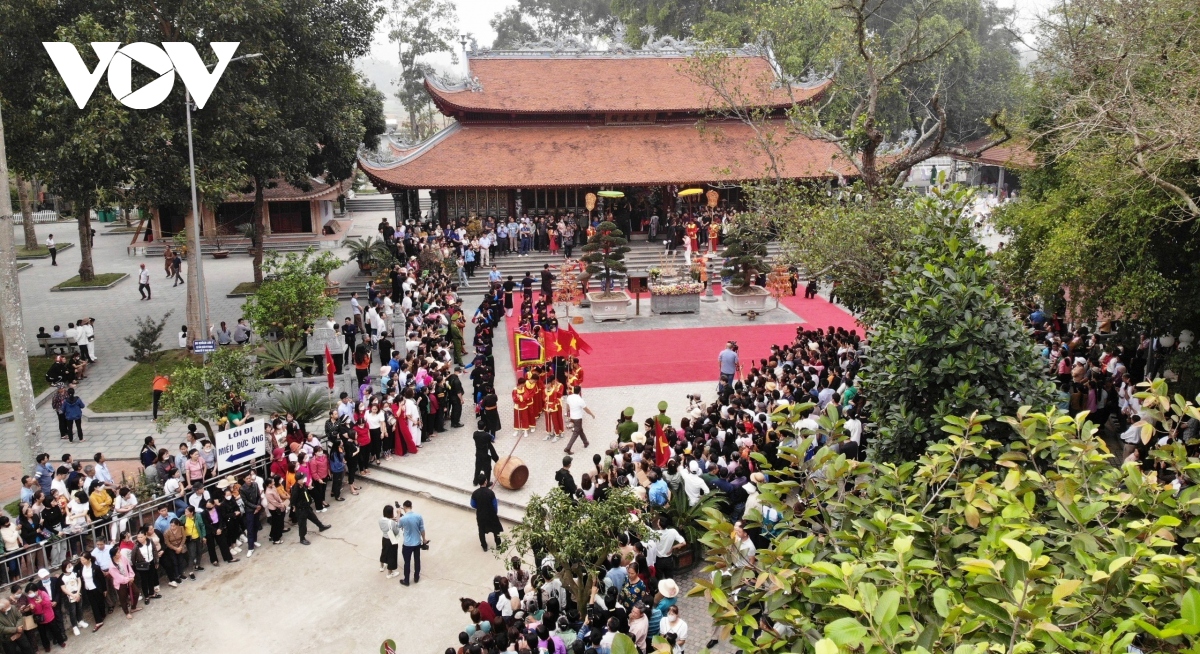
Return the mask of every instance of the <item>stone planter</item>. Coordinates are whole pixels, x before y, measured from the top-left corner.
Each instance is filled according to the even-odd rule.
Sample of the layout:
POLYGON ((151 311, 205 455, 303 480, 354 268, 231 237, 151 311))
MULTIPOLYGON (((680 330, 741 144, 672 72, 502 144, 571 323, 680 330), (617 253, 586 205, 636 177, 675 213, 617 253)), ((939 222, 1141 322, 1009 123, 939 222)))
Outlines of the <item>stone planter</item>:
POLYGON ((744 315, 751 311, 761 313, 765 311, 767 299, 771 297, 769 292, 761 286, 751 286, 749 293, 744 294, 735 292, 737 290, 722 286, 722 295, 727 308, 732 312, 740 315, 744 315))
POLYGON ((214 259, 225 259, 229 257, 230 252, 226 250, 216 250, 211 253, 214 259))
POLYGON ((651 293, 651 313, 657 314, 695 313, 699 311, 700 303, 700 294, 666 295, 656 295, 651 293))
POLYGON ((628 308, 632 301, 624 291, 613 292, 620 296, 605 300, 603 292, 588 292, 587 296, 590 303, 590 312, 595 321, 612 320, 626 320, 628 315, 628 308))

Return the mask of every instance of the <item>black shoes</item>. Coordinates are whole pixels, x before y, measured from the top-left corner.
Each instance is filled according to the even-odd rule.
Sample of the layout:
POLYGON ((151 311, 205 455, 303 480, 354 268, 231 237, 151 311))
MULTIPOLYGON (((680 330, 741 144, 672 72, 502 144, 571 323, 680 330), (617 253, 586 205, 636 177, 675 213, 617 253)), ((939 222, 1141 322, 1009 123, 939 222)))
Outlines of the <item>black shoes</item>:
POLYGON ((309 541, 305 540, 299 540, 300 544, 305 545, 311 545, 311 543, 309 541))

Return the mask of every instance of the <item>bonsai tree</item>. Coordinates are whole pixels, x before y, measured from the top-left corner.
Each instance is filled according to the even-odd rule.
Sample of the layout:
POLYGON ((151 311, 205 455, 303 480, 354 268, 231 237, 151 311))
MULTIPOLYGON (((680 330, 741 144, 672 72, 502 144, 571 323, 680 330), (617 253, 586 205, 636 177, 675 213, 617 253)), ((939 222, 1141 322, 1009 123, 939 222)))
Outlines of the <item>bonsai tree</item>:
POLYGON ((326 296, 327 275, 341 265, 341 260, 334 253, 326 252, 316 256, 313 247, 302 253, 291 253, 281 256, 276 251, 269 251, 264 262, 265 279, 253 295, 248 298, 242 312, 260 332, 278 331, 285 340, 301 340, 306 330, 318 318, 332 315, 338 305, 337 299, 326 296))
POLYGON ((167 320, 173 312, 169 311, 157 322, 150 316, 135 319, 138 327, 135 334, 123 337, 133 350, 132 355, 126 356, 127 360, 142 363, 151 362, 157 358, 162 348, 159 341, 165 329, 167 320))
POLYGON ((602 284, 602 292, 607 293, 611 292, 616 273, 626 273, 626 266, 623 260, 626 253, 630 251, 623 233, 614 222, 604 221, 598 226, 594 235, 582 249, 585 254, 580 258, 587 263, 587 273, 591 276, 599 274, 602 284))
POLYGON ((766 245, 768 237, 765 229, 754 222, 754 217, 745 214, 734 221, 732 228, 725 238, 726 248, 723 254, 725 261, 721 276, 729 278, 737 294, 748 294, 751 290, 755 274, 768 272, 770 268, 764 260, 768 253, 766 245))
POLYGON ((162 397, 157 427, 161 433, 173 422, 193 422, 202 426, 211 440, 214 433, 214 428, 225 415, 231 394, 246 400, 263 387, 257 364, 252 361, 246 348, 220 348, 210 356, 205 366, 190 362, 178 367, 172 375, 171 382, 162 397))

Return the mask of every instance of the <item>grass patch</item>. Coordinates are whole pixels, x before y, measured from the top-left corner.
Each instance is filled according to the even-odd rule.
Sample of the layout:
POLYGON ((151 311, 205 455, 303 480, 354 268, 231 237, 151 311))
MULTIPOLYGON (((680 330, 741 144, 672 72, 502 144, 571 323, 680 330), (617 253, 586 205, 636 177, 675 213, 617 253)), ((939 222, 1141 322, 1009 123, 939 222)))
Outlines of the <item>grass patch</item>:
MULTIPOLYGON (((46 390, 49 386, 45 374, 54 361, 53 357, 36 356, 29 358, 30 374, 35 396, 46 390)), ((12 412, 12 402, 9 389, 6 367, 0 366, 0 414, 12 412)))
POLYGON ((254 282, 243 282, 238 284, 230 293, 230 295, 249 295, 254 293, 259 287, 259 283, 254 282))
POLYGON ((125 276, 125 273, 101 273, 96 275, 91 281, 82 281, 78 275, 71 278, 62 283, 58 284, 55 288, 79 288, 102 287, 110 285, 125 276))
MULTIPOLYGON (((16 249, 16 259, 35 258, 49 258, 49 249, 42 244, 37 247, 32 249, 27 249, 22 247, 16 249)), ((57 252, 61 254, 64 250, 73 246, 73 243, 67 242, 56 243, 57 252)))
POLYGON ((185 350, 169 350, 160 354, 154 362, 138 363, 88 405, 93 412, 102 413, 149 411, 152 407, 152 384, 156 370, 169 375, 178 367, 191 358, 185 350))
POLYGON ((20 508, 20 500, 18 499, 9 503, 4 506, 4 510, 7 515, 14 519, 18 517, 20 508))

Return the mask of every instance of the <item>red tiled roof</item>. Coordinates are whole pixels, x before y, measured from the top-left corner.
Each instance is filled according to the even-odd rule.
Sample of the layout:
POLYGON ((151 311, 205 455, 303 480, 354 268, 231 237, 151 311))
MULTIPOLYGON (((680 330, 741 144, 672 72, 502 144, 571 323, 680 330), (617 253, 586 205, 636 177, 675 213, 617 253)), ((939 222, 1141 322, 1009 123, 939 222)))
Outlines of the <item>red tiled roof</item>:
MULTIPOLYGON (((310 190, 306 191, 282 180, 273 180, 270 185, 264 188, 264 200, 277 202, 290 201, 330 200, 335 199, 350 187, 350 180, 344 180, 335 185, 332 185, 313 179, 310 182, 310 190)), ((226 198, 225 202, 253 202, 256 197, 252 189, 249 193, 233 194, 226 198)))
MULTIPOLYGON (((548 56, 544 57, 502 57, 469 59, 470 72, 480 83, 482 90, 445 90, 434 80, 426 80, 425 85, 440 109, 449 115, 456 111, 495 112, 511 114, 554 113, 698 112, 723 106, 711 90, 687 75, 688 60, 683 57, 604 57, 582 58, 548 56)), ((786 107, 793 102, 787 90, 778 86, 776 74, 768 61, 761 56, 731 56, 727 61, 730 75, 742 80, 739 91, 742 101, 764 107, 786 107)), ((808 88, 795 87, 792 94, 797 102, 807 101, 827 88, 827 82, 808 88)))
MULTIPOLYGON (((488 126, 456 123, 395 164, 376 165, 360 159, 359 166, 380 188, 530 188, 576 186, 651 185, 735 182, 761 178, 766 174, 768 158, 751 145, 751 128, 739 122, 709 123, 703 132, 693 124, 617 126, 558 125, 548 126, 488 126)), ((786 178, 823 178, 855 174, 833 145, 798 136, 780 150, 781 170, 786 178)), ((786 129, 780 120, 777 129, 786 129)))
MULTIPOLYGON (((973 158, 954 155, 953 158, 963 161, 1010 168, 1033 168, 1037 166, 1036 153, 1025 144, 1017 141, 1010 140, 999 145, 983 150, 978 157, 973 158)), ((983 138, 966 143, 962 147, 968 150, 973 150, 986 144, 989 139, 983 138)))

